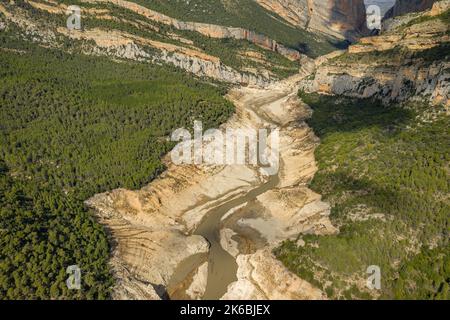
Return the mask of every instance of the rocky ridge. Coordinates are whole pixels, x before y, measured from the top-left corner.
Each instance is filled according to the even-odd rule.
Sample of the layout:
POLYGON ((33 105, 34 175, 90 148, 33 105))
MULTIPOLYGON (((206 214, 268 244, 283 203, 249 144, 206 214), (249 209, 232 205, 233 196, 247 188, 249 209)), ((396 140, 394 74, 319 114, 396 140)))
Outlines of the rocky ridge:
MULTIPOLYGON (((244 128, 281 126, 281 167, 277 186, 226 215, 222 222, 222 228, 235 231, 219 234, 237 234, 235 254, 237 258, 238 270, 238 280, 230 285, 223 299, 253 299, 270 297, 276 299, 304 298, 311 299, 324 298, 324 294, 290 272, 272 255, 271 250, 279 242, 289 238, 296 238, 299 232, 326 234, 337 232, 328 219, 330 207, 321 201, 321 197, 308 189, 306 185, 316 170, 314 159, 314 149, 318 142, 313 133, 303 122, 309 115, 309 109, 296 98, 298 82, 305 75, 298 75, 266 88, 235 88, 227 96, 236 105, 237 113, 221 128, 244 128), (260 216, 254 216, 253 206, 263 206, 260 216)), ((208 242, 202 237, 194 236, 196 229, 218 206, 243 196, 269 180, 257 167, 250 165, 216 166, 176 166, 167 158, 168 169, 155 181, 139 191, 117 190, 97 195, 86 201, 87 205, 95 209, 99 219, 110 231, 114 243, 112 264, 114 270, 129 270, 131 281, 122 281, 120 273, 114 273, 118 279, 114 293, 114 298, 148 299, 157 288, 167 295, 167 288, 179 266, 208 251, 208 242), (149 293, 135 289, 135 283, 150 283, 149 293)), ((195 275, 188 281, 184 281, 174 298, 187 294, 192 298, 199 298, 204 284, 204 258, 199 258, 187 272, 195 275)), ((230 239, 220 239, 223 243, 230 239)))
POLYGON ((318 32, 341 39, 355 40, 367 32, 366 25, 366 10, 363 0, 350 1, 328 0, 324 1, 306 0, 254 0, 268 10, 276 13, 290 23, 298 27, 314 32, 318 32))
POLYGON ((442 1, 436 3, 433 9, 420 15, 413 20, 401 25, 379 36, 363 38, 357 44, 350 46, 347 52, 342 52, 339 57, 332 59, 318 67, 315 74, 302 82, 301 87, 305 92, 319 92, 325 94, 333 94, 361 98, 378 98, 386 103, 395 102, 401 102, 412 99, 428 101, 433 104, 449 107, 450 77, 450 63, 445 53, 449 45, 449 24, 440 18, 450 9, 450 1, 442 1), (443 53, 442 57, 436 56, 435 52, 443 53))
MULTIPOLYGON (((204 52, 200 49, 188 44, 182 45, 152 40, 122 31, 97 28, 80 30, 69 30, 65 27, 47 28, 17 7, 7 7, 0 4, 0 12, 4 14, 6 27, 10 23, 16 26, 32 41, 47 46, 62 47, 61 37, 79 40, 83 43, 81 50, 86 54, 105 55, 118 58, 155 63, 168 63, 200 77, 207 77, 221 81, 235 84, 265 86, 273 82, 274 78, 269 71, 248 69, 244 72, 223 64, 220 59, 204 52)), ((31 1, 26 2, 38 9, 61 14, 65 11, 64 7, 45 5, 31 1)), ((302 59, 307 57, 301 56, 302 59)))
POLYGON ((277 52, 286 57, 292 60, 296 60, 300 59, 300 53, 296 50, 288 48, 280 44, 266 36, 241 28, 223 26, 203 23, 182 21, 165 15, 132 2, 123 0, 85 0, 86 2, 95 3, 111 3, 120 7, 128 9, 153 21, 172 26, 180 30, 194 31, 212 38, 231 38, 239 40, 246 40, 259 46, 266 49, 277 52))

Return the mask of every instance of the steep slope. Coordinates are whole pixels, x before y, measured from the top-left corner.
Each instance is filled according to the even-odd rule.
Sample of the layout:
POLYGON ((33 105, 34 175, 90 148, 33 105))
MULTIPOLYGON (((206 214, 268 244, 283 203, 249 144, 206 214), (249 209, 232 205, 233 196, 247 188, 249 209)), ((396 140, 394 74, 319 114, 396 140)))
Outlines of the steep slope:
MULTIPOLYGON (((278 79, 298 72, 298 57, 303 68, 311 61, 305 56, 286 58, 292 50, 265 46, 266 38, 260 43, 250 36, 240 40, 231 38, 228 32, 240 30, 171 21, 165 23, 161 15, 154 15, 139 7, 128 8, 122 1, 37 1, 4 2, 0 4, 1 103, 0 198, 1 205, 0 234, 0 298, 21 299, 104 299, 110 297, 112 281, 109 265, 113 265, 116 285, 127 290, 114 292, 116 297, 165 298, 166 289, 179 263, 189 256, 207 253, 210 247, 202 236, 186 235, 206 212, 201 206, 191 211, 187 230, 175 211, 147 217, 152 224, 145 228, 133 213, 148 209, 134 192, 113 192, 125 196, 116 200, 129 211, 130 217, 105 210, 101 219, 118 242, 108 242, 108 236, 81 201, 95 194, 120 187, 138 188, 156 178, 165 168, 161 159, 173 145, 166 138, 176 127, 189 127, 193 119, 202 119, 206 128, 219 126, 233 112, 232 104, 222 98, 226 86, 213 80, 260 87, 249 92, 256 101, 266 92, 263 88, 278 79), (82 7, 82 30, 67 30, 65 12, 69 3, 82 7), (82 274, 82 291, 68 290, 66 268, 71 265, 80 266, 82 274), (111 246, 119 253, 107 265, 111 246), (151 258, 154 265, 141 264, 151 258), (196 75, 182 74, 182 69, 196 75), (217 29, 218 38, 211 37, 217 29), (206 83, 204 77, 209 77, 210 84, 206 83)), ((215 171, 217 180, 225 179, 225 188, 221 190, 214 179, 199 189, 208 196, 229 197, 248 190, 263 179, 255 168, 227 169, 222 172, 215 171)), ((289 157, 287 163, 294 168, 304 165, 304 177, 295 177, 300 180, 310 178, 314 169, 311 151, 316 143, 311 131, 301 127, 287 128, 283 135, 291 147, 304 146, 303 152, 284 150, 289 157)), ((300 197, 314 209, 307 212, 291 211, 292 219, 302 218, 300 227, 320 232, 327 227, 328 206, 321 204, 320 196, 300 189, 292 197, 300 197)), ((263 254, 278 266, 280 277, 287 283, 296 278, 296 285, 291 287, 292 295, 321 296, 321 292, 286 271, 268 250, 263 254)), ((161 185, 161 193, 170 195, 172 184, 175 193, 180 192, 182 180, 187 184, 195 183, 194 173, 178 170, 161 185)), ((296 106, 295 90, 289 82, 266 97, 275 105, 296 106)), ((188 191, 178 205, 188 206, 198 200, 188 191)), ((156 192, 153 210, 165 204, 156 192)), ((244 125, 253 111, 246 103, 244 125)), ((202 171, 193 170, 197 178, 203 181, 202 171)), ((108 197, 100 209, 108 209, 108 197)), ((239 91, 233 102, 243 97, 239 91)), ((281 230, 280 237, 291 236, 281 230)), ((169 206, 177 204, 169 197, 169 206)), ((287 229, 290 224, 281 219, 287 229)))
MULTIPOLYGON (((177 66, 200 77, 205 76, 224 82, 263 85, 275 80, 295 73, 298 69, 298 60, 302 56, 296 51, 274 45, 276 49, 265 46, 267 39, 253 44, 246 40, 246 35, 232 39, 219 37, 211 38, 213 30, 208 31, 208 27, 195 25, 194 26, 171 20, 162 22, 166 18, 148 11, 144 8, 125 1, 94 1, 77 3, 82 7, 82 30, 68 30, 66 26, 67 18, 65 14, 68 4, 58 4, 46 1, 18 1, 14 4, 4 3, 0 7, 6 22, 14 25, 31 40, 46 46, 65 47, 72 51, 113 56, 124 59, 154 62, 163 62, 177 66)), ((224 33, 235 32, 242 34, 241 30, 222 30, 220 28, 215 31, 224 33)))
MULTIPOLYGON (((346 44, 342 42, 346 30, 332 32, 322 23, 331 25, 336 17, 336 13, 343 7, 338 7, 334 1, 330 1, 325 8, 321 5, 322 1, 316 1, 319 13, 316 17, 315 30, 308 31, 321 31, 320 33, 307 31, 309 16, 308 10, 304 10, 307 6, 303 0, 294 2, 287 10, 277 10, 278 7, 274 7, 274 1, 263 2, 251 0, 246 1, 238 0, 194 0, 189 2, 173 0, 159 0, 155 1, 135 0, 135 2, 171 17, 181 20, 233 27, 243 28, 271 38, 288 47, 300 50, 304 53, 315 57, 331 51, 338 46, 346 44), (306 19, 303 24, 292 23, 291 10, 295 12, 301 11, 300 15, 306 15, 306 19), (336 9, 334 13, 330 10, 336 9)), ((355 12, 348 12, 352 18, 355 12)), ((364 19, 365 13, 358 19, 364 19)), ((360 5, 355 8, 362 8, 360 5)), ((362 1, 357 1, 362 5, 362 1)))
MULTIPOLYGON (((107 234, 82 203, 85 199, 95 194, 119 187, 138 188, 160 174, 165 168, 160 158, 174 146, 165 137, 181 126, 190 126, 192 118, 203 120, 205 126, 217 127, 233 113, 233 106, 222 97, 225 91, 223 87, 202 81, 170 67, 126 60, 114 61, 107 57, 68 53, 60 49, 44 48, 18 37, 21 31, 8 24, 0 34, 0 174, 0 299, 105 299, 109 297, 113 283, 108 265, 109 249, 107 234), (66 268, 76 264, 82 272, 82 290, 69 290, 66 285, 66 268)), ((197 246, 204 244, 200 238, 197 246)), ((175 236, 172 243, 178 244, 175 236)))
POLYGON ((366 10, 363 0, 349 1, 343 1, 329 0, 325 1, 303 0, 254 0, 268 10, 274 12, 290 23, 301 28, 317 33, 317 32, 342 39, 354 40, 366 32, 366 10))
POLYGON ((322 237, 303 234, 301 243, 286 242, 274 252, 297 275, 325 291, 329 299, 449 299, 450 255, 449 246, 450 203, 449 199, 450 127, 449 101, 450 69, 448 50, 449 6, 447 0, 435 3, 434 9, 379 37, 367 38, 348 50, 316 61, 317 73, 304 81, 299 95, 313 110, 313 117, 307 122, 322 141, 315 153, 319 169, 310 186, 316 192, 320 193, 332 207, 331 221, 339 230, 338 234, 322 237), (369 277, 379 267, 380 287, 368 286, 375 283, 369 277))

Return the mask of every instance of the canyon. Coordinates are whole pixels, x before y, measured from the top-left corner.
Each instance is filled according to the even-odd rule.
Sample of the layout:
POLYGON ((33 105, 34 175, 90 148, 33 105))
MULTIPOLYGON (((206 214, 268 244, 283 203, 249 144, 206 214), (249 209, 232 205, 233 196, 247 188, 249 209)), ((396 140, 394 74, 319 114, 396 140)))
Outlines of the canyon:
MULTIPOLYGON (((113 257, 110 262, 116 278, 113 299, 327 299, 326 294, 290 271, 271 253, 282 241, 290 239, 302 245, 300 234, 331 235, 340 231, 329 221, 330 205, 321 200, 321 196, 310 190, 307 186, 317 170, 313 153, 319 141, 304 121, 311 115, 311 110, 297 96, 298 89, 326 94, 344 95, 361 98, 375 97, 387 102, 426 98, 432 103, 448 105, 448 64, 444 61, 429 64, 425 61, 402 65, 398 60, 354 64, 353 56, 377 52, 388 52, 399 45, 408 50, 424 51, 442 45, 442 34, 448 31, 447 25, 433 19, 425 24, 414 25, 401 33, 397 31, 377 37, 364 38, 346 51, 338 51, 314 60, 304 58, 299 74, 284 80, 263 86, 248 86, 231 89, 227 97, 236 107, 236 114, 219 129, 236 128, 280 128, 280 170, 277 176, 262 175, 259 167, 250 165, 230 166, 174 165, 168 156, 166 160, 167 170, 156 180, 140 190, 134 191, 121 189, 97 195, 85 202, 94 209, 100 222, 106 226, 113 240, 113 257), (405 79, 412 82, 411 90, 404 90, 405 79)), ((438 15, 444 11, 436 9, 427 15, 438 15)))
POLYGON ((393 7, 386 13, 384 18, 387 19, 403 15, 410 13, 424 11, 430 9, 437 0, 419 0, 421 1, 416 0, 410 1, 412 0, 397 0, 393 7))
POLYGON ((402 102, 409 100, 426 101, 435 105, 442 105, 449 109, 450 75, 449 71, 450 63, 444 57, 450 42, 448 24, 439 17, 450 8, 450 1, 440 1, 435 4, 432 9, 415 16, 418 22, 413 24, 410 17, 403 17, 379 36, 363 38, 356 44, 350 46, 348 51, 336 52, 333 57, 318 67, 314 75, 302 82, 301 89, 307 92, 319 92, 325 94, 333 94, 361 98, 376 98, 381 100, 385 103, 402 102), (440 59, 433 58, 433 52, 442 52, 444 58, 440 59))
POLYGON ((100 222, 107 227, 113 240, 113 256, 111 264, 117 279, 113 298, 141 299, 159 298, 218 299, 321 299, 326 297, 320 290, 288 271, 273 255, 271 250, 285 239, 296 239, 299 233, 330 234, 338 232, 329 220, 330 206, 321 201, 321 197, 307 188, 307 184, 315 173, 314 150, 319 141, 303 121, 310 116, 310 109, 297 98, 298 83, 314 69, 314 63, 310 61, 299 74, 265 88, 243 87, 232 89, 226 97, 236 105, 236 114, 220 129, 233 128, 271 128, 280 127, 280 149, 281 167, 277 176, 262 175, 259 167, 250 165, 212 166, 193 165, 177 166, 167 157, 167 170, 157 180, 137 191, 132 191, 121 189, 97 195, 85 202, 94 209, 100 222))
POLYGON ((255 32, 241 28, 223 26, 203 23, 182 21, 170 17, 140 5, 129 1, 121 0, 88 0, 92 3, 103 3, 101 2, 111 3, 120 7, 125 8, 156 22, 172 26, 180 30, 194 31, 206 36, 213 38, 217 38, 221 39, 226 38, 231 38, 239 40, 245 40, 267 49, 277 52, 290 59, 295 60, 300 59, 300 53, 296 50, 284 46, 271 39, 267 36, 255 33, 255 32))
POLYGON ((302 0, 255 0, 262 6, 268 10, 276 13, 290 23, 301 28, 314 32, 318 32, 341 39, 355 40, 363 34, 367 33, 366 22, 365 5, 363 0, 349 1, 336 1, 332 0, 324 1, 302 0))
MULTIPOLYGON (((314 60, 267 37, 247 29, 178 20, 129 1, 119 0, 87 0, 88 4, 112 4, 146 19, 139 26, 150 21, 182 31, 192 31, 213 39, 229 38, 246 41, 299 63, 299 73, 282 80, 277 79, 268 71, 243 72, 224 64, 221 59, 179 35, 157 40, 123 30, 95 27, 72 31, 62 26, 53 29, 42 26, 18 8, 0 4, 1 18, 20 27, 25 35, 44 46, 61 47, 61 38, 80 41, 82 53, 150 63, 169 64, 196 75, 233 84, 226 97, 236 108, 235 114, 219 128, 223 133, 228 129, 280 129, 280 166, 277 175, 268 176, 260 165, 176 165, 167 154, 164 161, 167 169, 155 180, 139 190, 118 189, 95 195, 84 202, 109 233, 111 249, 110 265, 115 279, 112 298, 121 299, 327 299, 326 293, 287 269, 272 253, 284 240, 292 240, 300 246, 304 243, 300 235, 334 235, 340 230, 330 222, 331 206, 307 186, 318 169, 313 155, 320 141, 306 123, 313 111, 298 97, 299 89, 308 92, 359 98, 376 98, 387 104, 414 99, 449 108, 450 77, 448 60, 443 59, 429 60, 425 54, 449 44, 449 27, 441 17, 449 8, 449 1, 434 3, 432 10, 404 20, 400 19, 376 37, 360 37, 367 34, 364 1, 257 0, 258 4, 297 27, 341 39, 360 40, 344 51, 337 51, 314 60), (422 19, 411 24, 412 19, 422 19)), ((66 6, 49 1, 45 3, 26 1, 32 8, 54 15, 64 15, 66 6)), ((107 9, 90 9, 85 13, 113 20, 114 15, 107 9)), ((400 1, 393 9, 394 15, 419 9, 414 7, 403 8, 400 1)), ((247 58, 260 58, 256 51, 247 53, 247 58)), ((212 149, 208 142, 203 142, 205 148, 212 149)), ((273 151, 270 144, 265 151, 273 151)))

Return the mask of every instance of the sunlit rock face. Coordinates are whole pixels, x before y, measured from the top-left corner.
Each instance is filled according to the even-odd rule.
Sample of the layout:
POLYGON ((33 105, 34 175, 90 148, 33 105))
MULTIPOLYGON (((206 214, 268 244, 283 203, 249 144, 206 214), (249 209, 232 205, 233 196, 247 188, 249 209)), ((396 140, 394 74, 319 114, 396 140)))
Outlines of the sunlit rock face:
POLYGON ((437 0, 397 0, 394 6, 386 13, 385 18, 386 19, 402 15, 407 13, 424 11, 430 9, 437 0))
POLYGON ((268 10, 274 12, 293 25, 313 31, 319 32, 339 38, 353 40, 366 33, 366 13, 364 0, 254 0, 259 4, 268 10))
POLYGON ((287 21, 292 24, 300 27, 305 28, 310 20, 309 13, 309 1, 305 0, 255 0, 259 5, 272 12, 274 12, 287 21))
POLYGON ((365 4, 367 8, 368 7, 372 5, 375 5, 379 7, 380 9, 380 13, 381 17, 385 17, 383 16, 394 6, 396 1, 394 0, 365 0, 365 4))
MULTIPOLYGON (((395 25, 385 32, 378 36, 361 38, 358 43, 350 46, 340 59, 335 59, 338 53, 320 58, 314 77, 302 80, 300 88, 307 92, 319 92, 325 94, 340 95, 358 98, 374 98, 382 101, 386 104, 404 102, 409 100, 426 101, 433 105, 445 107, 447 113, 450 109, 450 63, 442 56, 434 56, 427 59, 425 54, 431 50, 445 50, 445 46, 450 40, 448 34, 450 26, 439 18, 431 18, 446 12, 450 7, 450 0, 435 2, 433 9, 414 16, 418 17, 428 17, 428 19, 418 20, 410 25, 402 28, 405 23, 395 25), (396 49, 400 50, 398 55, 388 54, 396 49)), ((408 16, 395 18, 406 22, 411 21, 408 16)))
POLYGON ((322 0, 318 1, 313 1, 313 6, 312 15, 309 27, 313 29, 321 30, 328 29, 331 33, 343 35, 346 39, 353 40, 358 37, 358 36, 367 32, 366 25, 366 8, 363 0, 331 0, 325 1, 322 0))

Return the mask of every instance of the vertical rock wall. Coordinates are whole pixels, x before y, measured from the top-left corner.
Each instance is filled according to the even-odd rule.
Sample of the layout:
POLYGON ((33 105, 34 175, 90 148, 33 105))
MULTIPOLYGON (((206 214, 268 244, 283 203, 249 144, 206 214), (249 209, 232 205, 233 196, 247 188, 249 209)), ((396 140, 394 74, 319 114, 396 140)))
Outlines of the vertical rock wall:
POLYGON ((366 12, 364 0, 254 0, 268 10, 277 14, 293 25, 313 31, 316 31, 339 38, 353 40, 361 34, 367 33, 366 26, 366 12))
POLYGON ((397 0, 395 5, 385 14, 385 19, 387 19, 413 12, 418 12, 427 10, 431 8, 436 0, 397 0))

